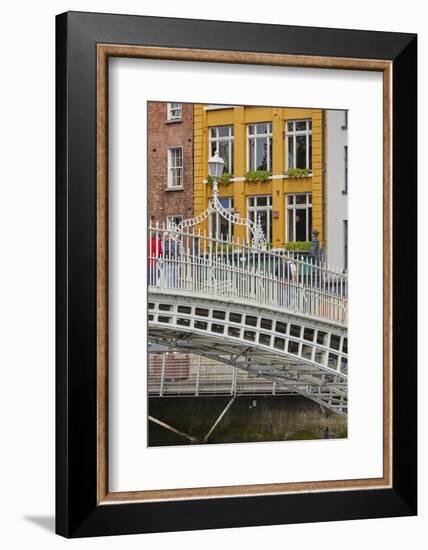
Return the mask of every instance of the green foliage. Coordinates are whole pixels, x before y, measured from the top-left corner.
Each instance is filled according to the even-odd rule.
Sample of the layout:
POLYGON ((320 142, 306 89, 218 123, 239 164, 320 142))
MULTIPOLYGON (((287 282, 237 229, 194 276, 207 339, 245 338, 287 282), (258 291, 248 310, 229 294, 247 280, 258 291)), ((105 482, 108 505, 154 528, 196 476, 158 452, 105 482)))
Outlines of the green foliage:
POLYGON ((309 241, 290 241, 286 243, 286 250, 291 251, 309 251, 311 247, 311 242, 309 241))
MULTIPOLYGON (((218 180, 218 184, 226 186, 230 184, 231 182, 232 176, 230 173, 224 172, 218 180)), ((207 179, 208 183, 212 188, 214 181, 214 180, 212 176, 208 175, 207 179)))
MULTIPOLYGON (((225 244, 220 242, 221 243, 216 243, 211 246, 207 246, 207 252, 210 253, 210 252, 214 253, 216 252, 221 253, 230 252, 233 250, 233 246, 229 244, 225 244)), ((227 238, 226 236, 222 238, 227 238)))
POLYGON ((307 168, 301 169, 303 168, 294 168, 287 170, 286 174, 288 177, 297 178, 307 177, 307 176, 311 175, 311 171, 307 168))
POLYGON ((263 182, 267 181, 272 174, 270 171, 262 170, 251 170, 253 171, 248 171, 245 175, 245 180, 251 183, 258 182, 263 182))

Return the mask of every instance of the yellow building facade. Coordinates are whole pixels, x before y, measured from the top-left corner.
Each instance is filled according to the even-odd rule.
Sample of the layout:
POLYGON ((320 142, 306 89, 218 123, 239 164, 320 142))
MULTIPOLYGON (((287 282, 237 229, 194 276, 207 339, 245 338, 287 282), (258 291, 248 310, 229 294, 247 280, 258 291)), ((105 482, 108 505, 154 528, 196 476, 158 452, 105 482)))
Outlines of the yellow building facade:
MULTIPOLYGON (((225 172, 231 175, 219 187, 219 194, 223 205, 232 209, 242 217, 249 217, 254 220, 260 219, 269 240, 274 248, 281 248, 291 241, 311 241, 311 230, 318 230, 320 243, 323 243, 323 201, 324 114, 322 110, 261 107, 225 107, 194 104, 194 216, 206 210, 212 190, 208 182, 208 160, 216 150, 225 161, 225 172)), ((245 226, 235 226, 232 231, 234 237, 242 239, 248 237, 245 226)), ((212 221, 203 228, 213 232, 212 221)))

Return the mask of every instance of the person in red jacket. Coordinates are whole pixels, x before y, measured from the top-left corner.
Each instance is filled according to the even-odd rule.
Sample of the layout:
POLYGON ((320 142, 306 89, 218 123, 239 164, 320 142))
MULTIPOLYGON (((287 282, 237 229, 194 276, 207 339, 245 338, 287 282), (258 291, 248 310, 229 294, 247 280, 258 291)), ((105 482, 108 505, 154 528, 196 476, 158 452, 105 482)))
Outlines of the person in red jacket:
POLYGON ((156 286, 158 278, 158 260, 163 254, 162 242, 158 234, 153 233, 149 236, 148 245, 148 264, 149 286, 156 286))

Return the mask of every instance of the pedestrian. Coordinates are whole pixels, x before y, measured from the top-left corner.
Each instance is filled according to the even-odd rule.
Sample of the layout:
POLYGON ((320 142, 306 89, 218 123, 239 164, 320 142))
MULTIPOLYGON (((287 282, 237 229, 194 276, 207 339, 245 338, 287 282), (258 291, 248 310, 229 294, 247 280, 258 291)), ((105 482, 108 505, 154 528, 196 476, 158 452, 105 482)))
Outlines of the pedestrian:
POLYGON ((180 242, 177 237, 173 238, 172 235, 169 235, 168 239, 165 240, 164 255, 163 253, 165 271, 166 283, 167 287, 172 288, 178 288, 179 284, 180 258, 180 242))
POLYGON ((153 232, 149 235, 148 248, 148 270, 149 286, 157 286, 158 280, 158 271, 160 267, 159 260, 163 254, 162 242, 158 232, 153 232))
POLYGON ((278 304, 283 307, 294 308, 296 300, 295 281, 296 283, 296 264, 287 258, 283 257, 278 261, 276 269, 276 275, 278 283, 278 304))

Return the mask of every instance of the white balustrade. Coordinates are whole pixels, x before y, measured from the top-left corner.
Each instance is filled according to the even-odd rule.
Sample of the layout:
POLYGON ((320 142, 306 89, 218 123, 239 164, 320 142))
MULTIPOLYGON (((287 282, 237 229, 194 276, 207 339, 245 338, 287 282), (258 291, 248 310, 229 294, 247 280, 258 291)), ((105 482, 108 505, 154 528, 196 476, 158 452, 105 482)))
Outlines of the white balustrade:
POLYGON ((319 260, 310 257, 300 258, 283 250, 269 250, 266 245, 254 246, 253 241, 216 239, 191 227, 176 228, 155 225, 148 228, 148 286, 219 297, 226 301, 230 298, 281 308, 315 317, 346 323, 347 319, 347 275, 319 260))

